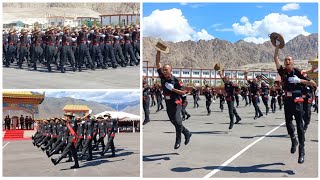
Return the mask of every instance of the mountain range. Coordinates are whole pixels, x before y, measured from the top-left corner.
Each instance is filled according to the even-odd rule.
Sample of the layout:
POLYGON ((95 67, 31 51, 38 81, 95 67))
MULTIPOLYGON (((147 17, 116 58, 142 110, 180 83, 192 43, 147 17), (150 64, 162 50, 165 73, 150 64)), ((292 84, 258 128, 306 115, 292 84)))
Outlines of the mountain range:
MULTIPOLYGON (((164 42, 170 49, 170 53, 166 54, 162 53, 161 58, 161 63, 165 64, 166 63, 170 64, 174 67, 205 68, 213 68, 216 63, 220 63, 223 67, 228 68, 236 69, 244 65, 251 64, 266 63, 273 62, 273 57, 275 48, 270 41, 265 42, 262 44, 257 44, 248 42, 241 40, 234 43, 216 38, 208 41, 202 40, 196 42, 194 41, 188 41, 173 43, 175 42, 164 42)), ((296 36, 295 38, 287 42, 284 48, 280 50, 279 56, 283 60, 286 55, 291 55, 294 59, 303 60, 314 60, 318 55, 318 33, 314 33, 307 36, 301 35, 296 36)), ((151 37, 143 37, 143 53, 144 61, 149 61, 149 66, 155 66, 155 59, 156 51, 153 45, 162 40, 151 37)))

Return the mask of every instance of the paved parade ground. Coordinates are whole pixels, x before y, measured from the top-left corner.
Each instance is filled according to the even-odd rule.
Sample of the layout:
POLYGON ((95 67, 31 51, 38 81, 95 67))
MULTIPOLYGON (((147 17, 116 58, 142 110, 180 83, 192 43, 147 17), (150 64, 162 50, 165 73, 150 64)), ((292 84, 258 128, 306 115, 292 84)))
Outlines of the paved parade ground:
POLYGON ((240 100, 240 105, 237 110, 242 119, 239 124, 235 124, 232 130, 228 130, 229 124, 229 118, 226 102, 224 106, 224 113, 219 110, 219 100, 216 100, 211 106, 212 113, 208 117, 205 106, 205 99, 202 95, 199 108, 193 109, 193 103, 192 96, 188 97, 189 104, 187 110, 192 116, 182 124, 193 133, 190 142, 186 147, 184 144, 184 137, 182 134, 182 139, 181 148, 174 150, 175 136, 175 130, 168 118, 165 108, 156 114, 156 107, 150 107, 150 118, 151 122, 143 126, 143 173, 144 177, 178 177, 182 178, 223 177, 233 178, 237 177, 242 178, 254 177, 273 178, 289 177, 294 178, 314 178, 318 177, 318 118, 317 114, 312 112, 311 122, 306 133, 305 150, 306 152, 304 164, 298 164, 298 146, 295 154, 290 154, 291 141, 288 135, 284 122, 284 111, 279 111, 277 106, 277 112, 265 115, 265 108, 262 102, 259 105, 264 116, 256 120, 253 119, 254 115, 254 110, 253 106, 244 107, 245 102, 240 100))
MULTIPOLYGON (((50 160, 42 150, 32 145, 31 140, 21 141, 10 141, 12 142, 4 141, 3 144, 3 176, 8 177, 16 176, 19 177, 27 176, 25 177, 36 176, 34 177, 45 176, 63 177, 74 176, 84 177, 93 176, 128 177, 140 177, 140 133, 121 133, 116 135, 115 139, 116 157, 110 158, 106 157, 111 154, 110 150, 106 153, 104 157, 100 156, 97 151, 93 151, 93 161, 87 161, 85 160, 79 161, 80 169, 70 169, 74 162, 65 162, 68 158, 64 158, 58 165, 54 166, 50 160)), ((54 159, 59 155, 53 155, 54 159)))
POLYGON ((17 64, 12 64, 9 68, 3 67, 3 88, 6 89, 53 89, 51 88, 58 89, 115 89, 119 88, 126 89, 138 88, 140 81, 140 66, 135 66, 119 67, 116 69, 111 68, 113 67, 108 67, 108 69, 97 69, 93 71, 89 69, 83 69, 80 73, 79 71, 73 72, 70 67, 66 66, 66 73, 62 73, 57 70, 56 66, 51 65, 53 72, 48 72, 47 67, 39 63, 37 71, 33 71, 33 68, 28 69, 27 65, 24 63, 23 69, 18 69, 17 64))

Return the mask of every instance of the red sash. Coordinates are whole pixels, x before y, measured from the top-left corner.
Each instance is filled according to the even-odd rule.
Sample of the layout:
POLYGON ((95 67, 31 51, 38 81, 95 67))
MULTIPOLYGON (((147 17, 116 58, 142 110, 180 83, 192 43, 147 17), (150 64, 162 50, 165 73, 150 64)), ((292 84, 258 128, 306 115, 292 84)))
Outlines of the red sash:
POLYGON ((71 141, 75 144, 77 141, 78 137, 74 130, 72 128, 68 122, 67 124, 66 124, 70 132, 74 137, 75 138, 71 141))

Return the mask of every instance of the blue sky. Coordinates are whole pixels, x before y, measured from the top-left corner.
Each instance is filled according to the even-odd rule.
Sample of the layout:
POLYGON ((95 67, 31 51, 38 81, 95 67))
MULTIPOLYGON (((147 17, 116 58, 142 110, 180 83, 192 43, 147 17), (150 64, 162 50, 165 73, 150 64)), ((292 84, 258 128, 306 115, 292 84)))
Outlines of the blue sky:
POLYGON ((318 5, 315 3, 143 3, 143 26, 144 36, 152 36, 175 42, 179 41, 204 39, 207 40, 217 38, 233 42, 243 39, 250 42, 261 43, 267 40, 269 31, 276 31, 284 35, 286 40, 289 40, 300 34, 308 35, 310 33, 318 33, 318 5))
POLYGON ((83 99, 89 101, 93 101, 101 103, 107 102, 110 103, 122 103, 140 100, 140 94, 139 90, 126 91, 122 91, 116 90, 118 91, 107 90, 109 91, 88 91, 90 92, 82 91, 46 91, 46 97, 54 97, 56 98, 69 97, 77 99, 83 99))

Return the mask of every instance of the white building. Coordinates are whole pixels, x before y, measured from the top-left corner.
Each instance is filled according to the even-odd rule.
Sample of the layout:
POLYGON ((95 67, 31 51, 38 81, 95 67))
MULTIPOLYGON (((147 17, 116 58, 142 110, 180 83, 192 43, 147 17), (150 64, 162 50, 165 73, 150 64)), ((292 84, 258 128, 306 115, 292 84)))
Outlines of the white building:
POLYGON ((126 14, 110 14, 100 15, 101 21, 102 26, 111 25, 119 25, 124 26, 134 24, 140 24, 140 14, 137 14, 130 13, 126 14))

